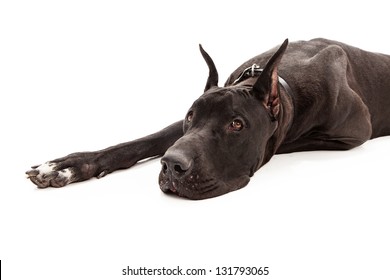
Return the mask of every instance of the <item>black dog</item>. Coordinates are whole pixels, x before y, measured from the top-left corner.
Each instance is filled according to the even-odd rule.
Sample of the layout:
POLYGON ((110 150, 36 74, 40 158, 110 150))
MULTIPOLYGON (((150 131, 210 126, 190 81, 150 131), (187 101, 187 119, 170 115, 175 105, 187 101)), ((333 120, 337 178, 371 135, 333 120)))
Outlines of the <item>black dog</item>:
POLYGON ((287 40, 277 49, 273 49, 247 61, 231 74, 224 87, 218 87, 218 73, 210 56, 200 47, 201 52, 209 68, 209 75, 203 95, 193 103, 184 120, 175 123, 161 131, 143 138, 95 152, 77 153, 36 166, 27 173, 30 180, 40 188, 60 187, 94 177, 100 178, 116 170, 130 167, 142 159, 163 155, 159 182, 161 190, 193 199, 201 199, 213 197, 244 187, 249 181, 251 176, 275 154, 311 150, 346 150, 360 145, 369 139, 390 134, 390 55, 367 52, 342 43, 321 39, 315 39, 310 41, 301 41, 289 44, 287 40))

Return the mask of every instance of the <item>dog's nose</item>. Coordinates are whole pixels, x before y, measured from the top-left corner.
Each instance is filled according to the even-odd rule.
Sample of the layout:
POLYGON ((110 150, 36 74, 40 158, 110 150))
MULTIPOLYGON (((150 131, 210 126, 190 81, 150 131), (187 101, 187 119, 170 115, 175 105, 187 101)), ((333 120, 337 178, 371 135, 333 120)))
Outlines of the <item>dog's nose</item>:
POLYGON ((188 174, 189 174, 193 166, 193 162, 192 158, 187 156, 184 154, 180 152, 173 152, 167 151, 167 153, 162 157, 161 161, 162 167, 162 172, 165 174, 171 173, 174 177, 178 179, 183 177, 188 174))

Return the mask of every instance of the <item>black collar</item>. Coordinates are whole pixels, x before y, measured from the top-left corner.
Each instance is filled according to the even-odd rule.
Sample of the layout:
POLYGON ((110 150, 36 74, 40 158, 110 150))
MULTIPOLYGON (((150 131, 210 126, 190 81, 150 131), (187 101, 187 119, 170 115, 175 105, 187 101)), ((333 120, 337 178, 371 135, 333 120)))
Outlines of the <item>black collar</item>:
MULTIPOLYGON (((232 85, 235 85, 244 80, 248 78, 253 77, 260 75, 263 70, 261 67, 256 64, 253 64, 253 65, 245 69, 244 70, 238 78, 234 81, 232 85)), ((292 96, 292 90, 288 84, 282 77, 278 76, 279 83, 281 84, 287 93, 291 96, 292 96)))

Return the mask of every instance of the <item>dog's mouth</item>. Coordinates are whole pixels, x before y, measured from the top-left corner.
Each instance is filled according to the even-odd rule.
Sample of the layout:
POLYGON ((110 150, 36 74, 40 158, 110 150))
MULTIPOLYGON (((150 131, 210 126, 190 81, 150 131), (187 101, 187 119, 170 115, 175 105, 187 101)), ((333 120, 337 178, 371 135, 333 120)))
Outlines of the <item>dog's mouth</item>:
POLYGON ((233 180, 230 180, 227 184, 225 181, 216 179, 209 176, 204 176, 199 172, 192 173, 182 178, 176 178, 170 171, 163 168, 160 173, 159 180, 160 189, 165 193, 172 194, 190 199, 197 200, 215 197, 241 188, 247 185, 250 179, 250 176, 241 176, 233 180))
POLYGON ((185 197, 191 199, 203 199, 217 196, 223 193, 223 184, 213 178, 202 179, 205 178, 199 174, 193 173, 188 175, 184 178, 175 178, 170 171, 165 170, 163 168, 159 176, 159 181, 160 189, 165 193, 172 193, 177 195, 181 197, 185 197))

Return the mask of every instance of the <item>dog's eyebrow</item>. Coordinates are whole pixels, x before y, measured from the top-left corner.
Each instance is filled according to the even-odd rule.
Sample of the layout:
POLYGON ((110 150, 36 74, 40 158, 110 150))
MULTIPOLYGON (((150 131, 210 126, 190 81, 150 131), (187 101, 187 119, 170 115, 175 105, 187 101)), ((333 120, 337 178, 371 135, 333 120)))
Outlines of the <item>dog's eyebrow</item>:
POLYGON ((234 86, 234 90, 233 88, 229 90, 228 89, 228 93, 233 95, 233 96, 238 94, 239 95, 243 96, 244 98, 248 98, 253 97, 253 96, 251 91, 252 87, 248 85, 249 86, 240 85, 239 88, 234 86))

